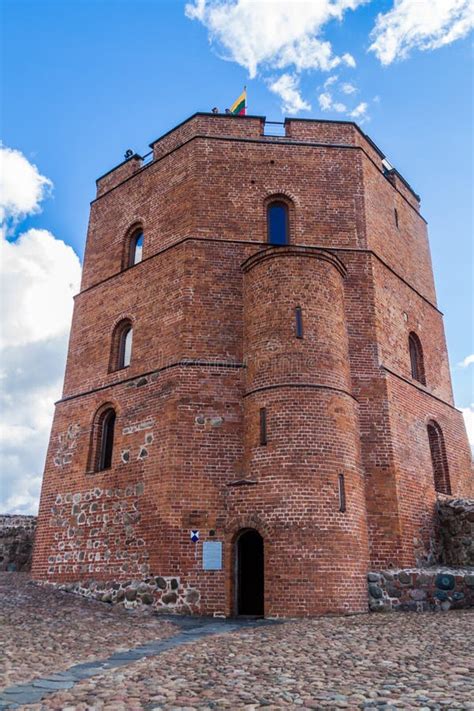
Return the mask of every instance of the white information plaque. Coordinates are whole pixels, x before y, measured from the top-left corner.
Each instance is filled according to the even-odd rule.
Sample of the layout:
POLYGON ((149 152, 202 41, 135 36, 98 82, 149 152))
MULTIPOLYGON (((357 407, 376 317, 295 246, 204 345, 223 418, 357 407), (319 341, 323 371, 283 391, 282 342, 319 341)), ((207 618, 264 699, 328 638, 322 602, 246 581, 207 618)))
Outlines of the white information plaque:
POLYGON ((222 570, 222 542, 218 541, 207 541, 203 543, 203 570, 222 570))

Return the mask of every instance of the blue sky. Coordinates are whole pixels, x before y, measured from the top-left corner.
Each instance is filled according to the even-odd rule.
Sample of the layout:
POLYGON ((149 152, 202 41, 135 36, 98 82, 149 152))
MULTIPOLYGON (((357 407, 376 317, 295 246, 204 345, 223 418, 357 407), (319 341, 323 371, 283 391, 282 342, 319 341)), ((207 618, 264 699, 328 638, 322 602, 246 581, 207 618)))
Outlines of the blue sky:
MULTIPOLYGON (((53 186, 43 183, 27 207, 12 207, 15 196, 6 211, 7 260, 15 261, 17 271, 23 248, 35 264, 43 242, 56 256, 47 262, 60 270, 63 258, 68 266, 66 291, 77 287, 78 271, 72 253, 61 244, 70 245, 82 260, 90 201, 95 195, 95 179, 121 160, 127 147, 143 154, 151 141, 194 112, 228 107, 247 84, 249 112, 277 121, 290 114, 311 118, 356 119, 422 198, 422 213, 428 221, 439 306, 444 312, 456 402, 473 422, 472 367, 457 365, 474 352, 472 337, 472 36, 468 32, 468 0, 395 0, 314 0, 310 2, 223 0, 146 0, 3 0, 2 139, 4 146, 20 152, 53 186)), ((25 338, 5 342, 7 377, 24 357, 24 348, 51 363, 50 369, 45 368, 41 425, 30 422, 24 413, 8 453, 17 481, 24 481, 29 494, 20 496, 10 490, 7 508, 34 511, 51 413, 49 394, 60 390, 69 313, 56 314, 52 309, 55 325, 43 343, 37 335, 28 340, 22 314, 15 314, 14 333, 24 330, 25 338), (24 438, 34 437, 29 458, 22 453, 24 438)), ((34 400, 25 360, 20 379, 25 384, 24 405, 34 400)), ((3 303, 11 303, 25 276, 20 273, 3 303)), ((8 387, 2 398, 6 410, 14 405, 8 387)), ((19 160, 17 185, 24 185, 19 160)))

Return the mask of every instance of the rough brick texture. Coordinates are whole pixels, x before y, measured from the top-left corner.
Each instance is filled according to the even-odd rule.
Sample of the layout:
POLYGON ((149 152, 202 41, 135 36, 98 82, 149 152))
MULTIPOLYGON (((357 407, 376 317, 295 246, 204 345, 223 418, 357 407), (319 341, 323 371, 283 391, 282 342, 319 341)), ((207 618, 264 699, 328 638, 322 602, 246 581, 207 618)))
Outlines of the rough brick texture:
POLYGON ((193 599, 193 611, 230 614, 236 611, 236 542, 242 529, 256 528, 264 538, 265 614, 271 616, 366 610, 368 569, 418 565, 432 559, 436 536, 434 479, 426 425, 434 419, 443 431, 453 496, 473 495, 470 452, 460 412, 454 408, 441 314, 436 307, 425 221, 420 214, 418 198, 398 173, 384 169, 383 155, 353 123, 287 120, 283 137, 263 136, 264 118, 198 114, 153 143, 153 160, 145 165, 135 156, 98 180, 98 198, 92 203, 81 291, 76 298, 63 396, 56 409, 43 486, 33 568, 36 578, 58 582, 130 580, 158 576, 179 581, 179 599, 193 599), (95 413, 107 403, 117 411, 111 469, 91 472, 95 413), (266 207, 273 195, 285 200, 289 208, 290 244, 283 247, 267 245, 266 207), (110 372, 112 333, 123 318, 133 324, 133 351, 130 366, 110 372), (423 348, 426 386, 412 380, 408 344, 409 332, 417 333, 423 348), (223 569, 203 570, 203 541, 223 542, 223 569), (144 232, 143 262, 129 268, 122 268, 135 229, 144 232), (260 444, 260 409, 267 414, 267 444, 260 444), (295 307, 302 309, 303 338, 296 338, 295 307), (346 505, 341 507, 341 474, 344 478, 346 505), (192 528, 201 532, 198 544, 189 539, 192 528))

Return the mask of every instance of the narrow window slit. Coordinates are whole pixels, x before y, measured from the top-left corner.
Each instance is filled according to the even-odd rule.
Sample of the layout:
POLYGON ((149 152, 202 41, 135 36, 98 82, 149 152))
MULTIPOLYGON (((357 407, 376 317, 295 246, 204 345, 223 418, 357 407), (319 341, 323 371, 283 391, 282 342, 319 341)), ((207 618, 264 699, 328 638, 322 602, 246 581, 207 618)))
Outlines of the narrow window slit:
POLYGON ((344 474, 339 474, 338 479, 338 484, 339 506, 339 512, 346 512, 346 500, 345 483, 344 474))
POLYGON ((260 408, 260 445, 267 445, 267 417, 266 408, 260 408))
POLYGON ((296 337, 300 339, 304 338, 303 337, 303 328, 302 309, 299 305, 295 309, 295 323, 296 337))

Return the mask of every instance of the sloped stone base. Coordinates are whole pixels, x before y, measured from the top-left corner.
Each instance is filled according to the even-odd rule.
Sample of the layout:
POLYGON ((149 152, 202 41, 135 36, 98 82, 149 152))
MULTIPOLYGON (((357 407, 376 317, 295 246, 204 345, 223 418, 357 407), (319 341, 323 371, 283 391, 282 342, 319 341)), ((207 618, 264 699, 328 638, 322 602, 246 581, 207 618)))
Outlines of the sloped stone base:
POLYGON ((369 607, 371 611, 446 611, 450 609, 457 609, 474 607, 474 568, 459 568, 437 567, 428 569, 416 568, 391 570, 372 572, 368 573, 369 607))
POLYGON ((38 581, 38 584, 51 585, 58 589, 111 604, 122 604, 126 609, 148 608, 156 612, 182 614, 195 614, 200 612, 200 594, 198 590, 189 586, 184 586, 179 577, 154 576, 141 580, 115 581, 91 581, 67 583, 61 584, 38 581))

